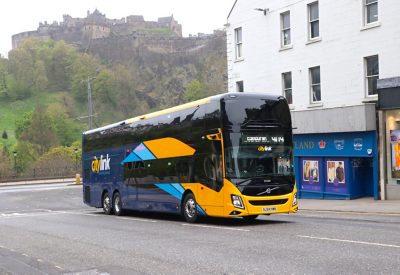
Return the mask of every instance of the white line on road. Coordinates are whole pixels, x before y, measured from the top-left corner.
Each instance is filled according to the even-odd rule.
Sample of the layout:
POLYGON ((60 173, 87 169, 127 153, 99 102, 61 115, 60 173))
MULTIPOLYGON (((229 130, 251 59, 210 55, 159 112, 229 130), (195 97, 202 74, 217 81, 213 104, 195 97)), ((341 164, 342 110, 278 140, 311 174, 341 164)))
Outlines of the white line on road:
POLYGON ((155 223, 159 221, 148 219, 133 218, 127 217, 119 217, 116 219, 127 220, 131 220, 135 221, 148 222, 155 223))
POLYGON ((51 184, 46 184, 26 185, 19 185, 5 186, 1 186, 0 184, 0 191, 10 191, 12 190, 16 191, 31 190, 45 190, 49 188, 55 189, 57 188, 61 189, 74 188, 82 188, 82 186, 80 185, 75 185, 67 183, 53 183, 51 184))
POLYGON ((305 238, 330 241, 340 242, 351 243, 360 244, 377 246, 386 247, 396 248, 400 248, 400 245, 387 244, 377 243, 368 242, 360 241, 347 240, 343 239, 339 239, 323 237, 316 237, 312 236, 296 235, 301 238, 305 238))
POLYGON ((181 224, 184 226, 200 227, 203 228, 210 228, 215 229, 224 230, 239 231, 248 232, 251 231, 247 229, 235 228, 224 227, 214 226, 203 225, 189 224, 181 224))
POLYGON ((361 215, 370 215, 389 216, 400 216, 400 213, 394 213, 376 212, 365 212, 347 211, 343 211, 325 210, 318 210, 304 209, 300 209, 301 211, 301 213, 327 213, 342 214, 361 215))
MULTIPOLYGON (((59 214, 72 215, 93 216, 98 217, 100 216, 107 217, 107 215, 100 215, 97 213, 92 213, 92 210, 85 210, 83 211, 79 210, 73 211, 75 210, 64 211, 60 210, 40 209, 39 211, 31 212, 14 212, 0 213, 0 219, 3 218, 11 218, 36 217, 40 216, 61 215, 59 214)), ((155 223, 159 221, 148 219, 135 218, 127 217, 117 217, 117 219, 123 220, 144 222, 155 223)))

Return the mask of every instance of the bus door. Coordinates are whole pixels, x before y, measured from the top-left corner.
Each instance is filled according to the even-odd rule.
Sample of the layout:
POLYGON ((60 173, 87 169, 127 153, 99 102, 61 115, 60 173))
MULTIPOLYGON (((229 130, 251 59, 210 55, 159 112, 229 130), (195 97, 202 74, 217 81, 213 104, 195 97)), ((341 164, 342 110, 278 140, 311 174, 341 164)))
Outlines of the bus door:
POLYGON ((143 167, 143 162, 139 161, 140 162, 128 162, 124 164, 124 185, 126 189, 126 193, 127 203, 130 207, 135 207, 136 204, 138 199, 138 191, 137 180, 138 174, 143 167))
POLYGON ((201 153, 197 161, 196 168, 200 184, 196 198, 197 201, 201 207, 205 210, 207 214, 218 215, 223 215, 223 196, 222 192, 223 182, 223 170, 222 147, 222 137, 220 132, 205 135, 201 153))

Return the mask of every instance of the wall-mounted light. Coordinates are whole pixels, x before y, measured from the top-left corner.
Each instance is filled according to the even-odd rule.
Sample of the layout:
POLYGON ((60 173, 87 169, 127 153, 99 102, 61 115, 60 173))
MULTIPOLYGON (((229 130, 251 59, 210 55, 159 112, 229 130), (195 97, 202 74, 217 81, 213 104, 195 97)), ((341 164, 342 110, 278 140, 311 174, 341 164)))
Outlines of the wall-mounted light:
POLYGON ((254 10, 258 11, 262 11, 264 13, 265 17, 266 15, 269 10, 268 8, 263 8, 265 9, 261 8, 255 8, 254 10))

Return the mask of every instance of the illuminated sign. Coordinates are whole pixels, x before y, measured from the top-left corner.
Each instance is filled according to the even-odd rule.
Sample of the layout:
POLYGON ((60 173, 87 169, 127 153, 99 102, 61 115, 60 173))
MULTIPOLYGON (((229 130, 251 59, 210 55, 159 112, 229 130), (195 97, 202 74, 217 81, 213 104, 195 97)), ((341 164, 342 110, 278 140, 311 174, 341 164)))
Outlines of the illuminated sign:
POLYGON ((242 138, 242 142, 245 144, 281 144, 285 142, 285 140, 283 136, 279 136, 272 135, 270 136, 243 136, 242 138))
POLYGON ((107 154, 105 158, 104 157, 102 154, 99 159, 95 156, 91 164, 91 166, 92 172, 97 173, 105 172, 110 171, 110 161, 111 159, 108 154, 107 154))
POLYGON ((270 146, 259 146, 258 149, 259 152, 265 152, 272 151, 272 147, 270 146))

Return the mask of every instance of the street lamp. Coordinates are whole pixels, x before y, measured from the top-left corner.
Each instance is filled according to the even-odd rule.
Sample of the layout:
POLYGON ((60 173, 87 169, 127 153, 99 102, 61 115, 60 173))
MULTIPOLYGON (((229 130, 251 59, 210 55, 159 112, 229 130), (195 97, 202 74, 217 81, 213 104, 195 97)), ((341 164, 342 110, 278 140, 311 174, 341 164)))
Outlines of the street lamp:
POLYGON ((75 171, 78 172, 78 148, 74 148, 75 158, 75 171))
POLYGON ((17 155, 17 151, 13 151, 14 161, 14 172, 15 178, 17 175, 17 165, 16 161, 17 155))
POLYGON ((88 110, 89 126, 89 130, 93 129, 92 128, 93 120, 93 109, 92 100, 91 85, 91 81, 97 78, 95 77, 89 78, 88 76, 87 81, 87 85, 88 103, 88 110))

